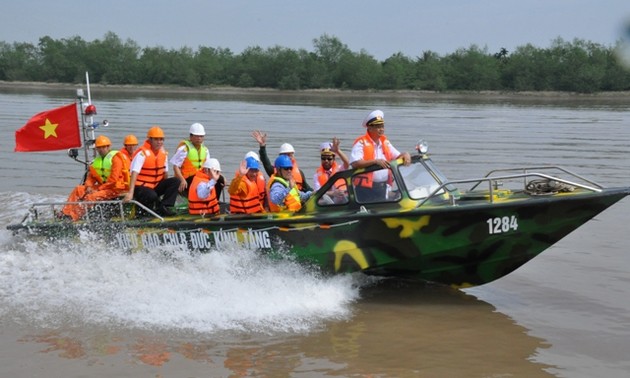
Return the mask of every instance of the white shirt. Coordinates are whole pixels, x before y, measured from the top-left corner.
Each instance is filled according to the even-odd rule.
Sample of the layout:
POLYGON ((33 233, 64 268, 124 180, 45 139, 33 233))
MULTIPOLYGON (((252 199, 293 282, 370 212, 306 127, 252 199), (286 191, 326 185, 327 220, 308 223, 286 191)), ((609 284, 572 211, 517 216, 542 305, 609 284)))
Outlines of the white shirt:
POLYGON ((170 159, 170 163, 175 166, 180 167, 181 167, 184 161, 188 154, 188 150, 186 144, 182 144, 176 151, 172 158, 170 159))
MULTIPOLYGON (((130 166, 130 171, 139 173, 141 170, 144 164, 146 158, 144 150, 142 150, 136 154, 133 159, 130 166)), ((168 165, 166 159, 165 160, 165 173, 168 173, 168 165)), ((151 153, 153 153, 152 150, 151 153)))
MULTIPOLYGON (((363 160, 364 158, 364 145, 363 138, 353 145, 351 152, 350 161, 351 164, 356 161, 363 160)), ((386 182, 388 179, 388 171, 385 169, 381 169, 373 172, 373 182, 386 182)), ((383 150, 380 140, 375 143, 374 154, 374 159, 379 159, 388 160, 385 156, 383 150)), ((390 151, 394 157, 398 157, 401 153, 387 140, 386 142, 390 151)))
POLYGON ((200 199, 205 199, 210 196, 211 191, 214 187, 216 183, 215 179, 211 179, 207 182, 203 182, 203 181, 199 183, 196 190, 197 194, 200 199))

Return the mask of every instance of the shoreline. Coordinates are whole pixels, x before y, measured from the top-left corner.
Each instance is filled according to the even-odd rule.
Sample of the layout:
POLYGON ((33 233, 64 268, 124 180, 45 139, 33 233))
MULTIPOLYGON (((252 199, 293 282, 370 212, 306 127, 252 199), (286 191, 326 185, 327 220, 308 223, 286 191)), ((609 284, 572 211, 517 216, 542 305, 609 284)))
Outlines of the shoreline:
MULTIPOLYGON (((583 93, 547 91, 529 91, 517 92, 495 91, 450 91, 445 92, 402 90, 367 90, 361 91, 351 90, 329 89, 283 90, 269 88, 242 88, 225 86, 199 87, 186 87, 163 85, 110 85, 98 84, 90 84, 90 88, 109 93, 117 92, 145 94, 149 93, 184 94, 237 95, 241 96, 254 95, 284 96, 289 95, 351 97, 366 97, 421 98, 444 99, 477 96, 489 99, 494 98, 532 100, 550 99, 557 100, 585 100, 589 99, 602 100, 627 99, 630 95, 630 91, 583 93)), ((0 90, 31 90, 46 91, 75 90, 79 88, 85 88, 85 84, 34 82, 0 81, 0 90)))

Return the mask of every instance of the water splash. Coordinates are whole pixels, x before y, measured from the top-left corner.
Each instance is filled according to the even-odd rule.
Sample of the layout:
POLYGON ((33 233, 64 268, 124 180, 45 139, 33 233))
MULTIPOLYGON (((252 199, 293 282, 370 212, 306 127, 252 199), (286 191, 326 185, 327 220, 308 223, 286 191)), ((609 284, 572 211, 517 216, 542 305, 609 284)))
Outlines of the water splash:
MULTIPOLYGON (((205 254, 195 254, 175 248, 166 247, 146 253, 127 254, 105 245, 89 234, 82 234, 79 242, 37 242, 16 239, 3 229, 0 234, 0 316, 10 316, 42 326, 77 325, 97 325, 207 333, 226 330, 239 330, 261 332, 307 332, 316 328, 324 321, 351 317, 350 307, 358 298, 362 278, 350 275, 327 277, 315 270, 288 260, 271 260, 249 249, 220 250, 205 254)), ((20 216, 1 214, 2 221, 20 216)))

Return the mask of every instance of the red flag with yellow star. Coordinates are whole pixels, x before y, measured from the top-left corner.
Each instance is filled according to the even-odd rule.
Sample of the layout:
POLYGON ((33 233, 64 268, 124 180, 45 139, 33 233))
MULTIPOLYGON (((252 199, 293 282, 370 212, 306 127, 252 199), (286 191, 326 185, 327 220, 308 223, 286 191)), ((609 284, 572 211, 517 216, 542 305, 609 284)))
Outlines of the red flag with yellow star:
POLYGON ((75 103, 39 113, 34 116, 21 128, 15 132, 16 152, 47 151, 58 150, 77 147, 81 147, 80 133, 76 105, 75 103))

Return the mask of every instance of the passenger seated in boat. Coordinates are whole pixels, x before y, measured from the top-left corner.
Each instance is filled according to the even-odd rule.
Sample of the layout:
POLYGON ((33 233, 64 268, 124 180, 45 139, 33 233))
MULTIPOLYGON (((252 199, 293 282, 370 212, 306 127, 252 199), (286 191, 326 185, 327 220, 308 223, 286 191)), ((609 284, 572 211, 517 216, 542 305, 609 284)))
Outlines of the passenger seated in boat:
POLYGON ((219 161, 213 157, 203 162, 202 169, 195 174, 190 186, 188 208, 189 206, 189 213, 194 215, 209 216, 219 214, 220 210, 218 198, 215 185, 217 181, 221 176, 221 169, 219 161))
MULTIPOLYGON (((317 169, 314 176, 314 189, 319 190, 329 179, 333 175, 340 170, 345 170, 349 168, 349 161, 346 155, 340 149, 340 140, 334 136, 332 142, 325 142, 320 145, 320 156, 321 164, 317 169), (335 159, 338 154, 343 164, 340 166, 335 159)), ((319 205, 330 204, 338 204, 347 203, 347 187, 344 180, 340 180, 332 186, 330 190, 319 199, 319 205)))
POLYGON ((153 126, 148 130, 147 139, 144 143, 135 153, 132 160, 130 169, 131 175, 129 189, 123 200, 125 202, 135 199, 146 207, 155 211, 160 215, 174 215, 173 207, 177 198, 180 180, 176 177, 172 177, 168 178, 168 167, 167 154, 163 147, 164 141, 164 132, 159 126, 153 126))
POLYGON ((259 169, 259 162, 255 157, 249 156, 242 161, 237 172, 228 189, 230 196, 230 213, 235 214, 260 213, 264 212, 264 207, 261 198, 265 199, 265 180, 259 169))
POLYGON ((264 211, 268 211, 268 204, 266 187, 267 181, 263 172, 260 168, 262 167, 262 163, 258 154, 254 151, 250 151, 245 155, 244 159, 247 159, 248 157, 252 157, 258 162, 259 168, 257 179, 257 183, 259 188, 260 203, 264 211))
POLYGON ((130 164, 134 154, 138 147, 138 139, 133 134, 129 134, 124 138, 123 145, 123 149, 120 151, 129 163, 130 164))
MULTIPOLYGON (((307 182, 303 171, 298 166, 295 156, 295 150, 292 145, 288 143, 281 144, 279 151, 279 156, 282 155, 288 156, 291 160, 293 165, 292 172, 297 186, 300 191, 311 191, 313 190, 307 182)), ((267 174, 271 177, 275 172, 275 168, 271 163, 266 150, 266 144, 267 134, 255 129, 252 133, 252 135, 259 144, 259 148, 260 160, 264 167, 267 174)))
POLYGON ((384 113, 380 110, 374 110, 365 118, 362 124, 367 130, 366 134, 356 139, 352 148, 350 160, 353 168, 364 168, 376 164, 383 168, 376 171, 359 175, 353 183, 357 199, 359 203, 379 202, 386 201, 388 188, 389 174, 389 161, 395 159, 402 157, 405 166, 409 165, 411 161, 411 155, 407 152, 399 152, 391 143, 384 134, 384 113))
MULTIPOLYGON (((85 181, 83 185, 79 185, 70 193, 67 202, 96 201, 113 200, 129 189, 129 164, 124 158, 122 153, 116 150, 111 150, 111 140, 105 136, 101 135, 95 139, 95 148, 98 155, 91 164, 85 181)), ((82 204, 66 204, 61 211, 60 217, 69 217, 75 221, 81 218, 92 205, 82 204)))
POLYGON ((275 168, 277 173, 272 175, 267 185, 270 212, 275 212, 288 211, 295 212, 300 210, 303 204, 311 195, 313 191, 304 192, 299 190, 294 178, 292 160, 286 155, 279 155, 275 161, 275 168))
MULTIPOLYGON (((180 194, 185 197, 188 197, 188 190, 197 171, 201 170, 203 162, 210 157, 208 148, 204 145, 205 129, 203 125, 199 123, 193 123, 189 129, 189 139, 180 142, 175 153, 169 162, 173 165, 174 176, 180 180, 178 189, 180 194)), ((226 182, 222 176, 217 182, 216 192, 220 195, 226 182)))

